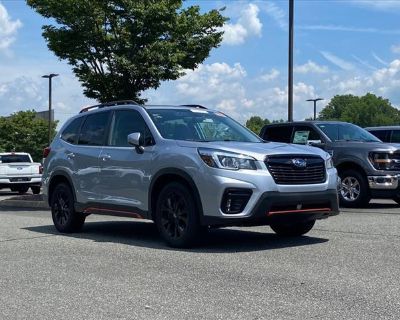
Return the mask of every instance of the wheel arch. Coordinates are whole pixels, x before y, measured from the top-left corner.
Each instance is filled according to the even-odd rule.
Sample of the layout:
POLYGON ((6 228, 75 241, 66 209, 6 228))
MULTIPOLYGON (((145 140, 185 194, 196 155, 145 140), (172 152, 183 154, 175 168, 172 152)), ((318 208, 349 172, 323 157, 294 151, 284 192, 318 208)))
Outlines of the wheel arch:
POLYGON ((70 187, 74 200, 75 203, 76 201, 76 196, 72 181, 70 177, 63 171, 55 171, 52 175, 49 182, 48 187, 48 192, 47 190, 48 196, 48 203, 50 207, 50 203, 51 201, 52 195, 57 184, 62 183, 66 183, 70 187))
POLYGON ((203 218, 203 209, 199 191, 194 181, 190 175, 184 171, 179 169, 173 168, 166 168, 161 170, 155 174, 150 184, 148 199, 149 207, 149 217, 154 221, 155 205, 156 207, 157 196, 164 186, 171 182, 179 182, 186 186, 191 192, 195 200, 196 206, 199 211, 199 216, 201 222, 203 218))
POLYGON ((355 162, 351 161, 345 161, 336 166, 337 171, 340 176, 340 173, 345 171, 346 170, 355 170, 359 172, 366 178, 367 178, 367 174, 363 167, 359 164, 355 162))

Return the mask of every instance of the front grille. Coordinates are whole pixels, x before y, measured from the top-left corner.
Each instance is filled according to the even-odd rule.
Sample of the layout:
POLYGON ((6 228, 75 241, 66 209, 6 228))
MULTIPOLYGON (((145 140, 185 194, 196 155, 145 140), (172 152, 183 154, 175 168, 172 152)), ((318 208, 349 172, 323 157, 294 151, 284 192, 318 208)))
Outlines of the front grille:
POLYGON ((282 185, 292 185, 315 184, 326 182, 326 177, 324 161, 320 156, 306 155, 273 155, 266 158, 265 163, 275 182, 282 185))

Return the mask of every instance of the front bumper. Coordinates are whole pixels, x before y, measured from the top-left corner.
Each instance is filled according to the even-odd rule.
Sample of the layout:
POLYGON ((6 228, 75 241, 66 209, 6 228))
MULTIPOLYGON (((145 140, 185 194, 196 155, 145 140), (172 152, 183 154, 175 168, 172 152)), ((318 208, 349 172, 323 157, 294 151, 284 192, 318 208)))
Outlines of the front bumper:
POLYGON ((223 217, 203 216, 203 224, 214 226, 234 226, 257 225, 268 225, 273 223, 290 221, 292 223, 299 221, 304 221, 318 219, 322 219, 339 214, 338 198, 337 191, 333 189, 319 192, 290 192, 286 193, 274 192, 267 192, 263 193, 249 215, 245 217, 225 216, 223 217))
POLYGON ((393 190, 398 188, 399 187, 399 183, 400 175, 386 175, 384 176, 368 176, 368 180, 369 186, 370 189, 387 190, 393 190))

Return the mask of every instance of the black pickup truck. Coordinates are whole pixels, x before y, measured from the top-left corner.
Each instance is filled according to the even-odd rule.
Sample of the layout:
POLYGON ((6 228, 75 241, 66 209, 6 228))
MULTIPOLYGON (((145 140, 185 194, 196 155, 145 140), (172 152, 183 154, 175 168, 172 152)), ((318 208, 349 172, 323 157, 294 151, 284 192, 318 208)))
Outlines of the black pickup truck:
POLYGON ((341 204, 348 207, 363 207, 373 198, 390 198, 400 204, 400 149, 394 145, 384 143, 369 132, 353 124, 335 121, 303 121, 296 122, 267 125, 262 128, 260 135, 264 140, 315 146, 323 149, 332 155, 334 164, 338 171, 341 181, 339 196, 341 204))

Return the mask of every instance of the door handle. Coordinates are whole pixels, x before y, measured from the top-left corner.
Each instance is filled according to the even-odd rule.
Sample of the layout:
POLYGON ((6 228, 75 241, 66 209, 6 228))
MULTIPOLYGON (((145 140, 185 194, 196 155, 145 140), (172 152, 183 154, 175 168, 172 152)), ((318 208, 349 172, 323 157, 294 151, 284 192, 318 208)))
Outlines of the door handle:
POLYGON ((111 155, 107 154, 103 155, 102 155, 101 159, 102 157, 102 161, 106 161, 110 159, 111 159, 111 155))
POLYGON ((73 153, 68 153, 67 156, 68 159, 72 159, 75 158, 75 154, 73 153))

